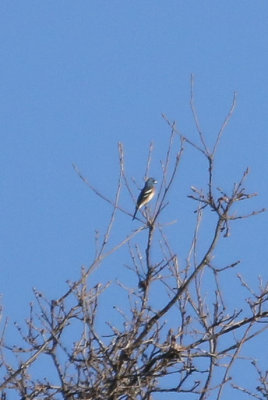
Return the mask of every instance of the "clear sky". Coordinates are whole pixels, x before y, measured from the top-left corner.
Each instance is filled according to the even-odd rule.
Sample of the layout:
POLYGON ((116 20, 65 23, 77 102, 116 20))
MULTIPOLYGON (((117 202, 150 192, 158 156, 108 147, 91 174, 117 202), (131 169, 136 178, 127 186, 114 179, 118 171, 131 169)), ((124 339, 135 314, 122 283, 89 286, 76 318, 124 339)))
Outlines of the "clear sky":
MULTIPOLYGON (((88 265, 93 257, 94 229, 105 229, 110 209, 93 195, 72 169, 72 162, 76 163, 87 178, 106 194, 114 193, 118 174, 117 142, 122 141, 125 148, 128 175, 141 185, 150 141, 155 142, 154 176, 160 174, 159 159, 167 138, 168 129, 161 117, 162 112, 175 121, 184 134, 194 138, 195 131, 189 107, 190 73, 195 75, 196 105, 203 129, 211 144, 230 107, 234 90, 238 94, 236 111, 225 133, 219 153, 219 180, 230 188, 248 165, 251 171, 248 181, 249 190, 260 194, 249 209, 266 207, 268 195, 267 183, 268 165, 267 159, 268 129, 267 107, 268 79, 268 4, 266 0, 252 1, 247 0, 203 1, 192 0, 80 1, 1 1, 0 6, 0 120, 1 124, 0 189, 1 196, 0 215, 0 266, 1 272, 0 291, 5 312, 11 323, 15 320, 22 321, 27 315, 29 302, 33 299, 32 288, 36 287, 51 297, 59 297, 66 288, 66 279, 77 279, 82 264, 88 265)), ((267 278, 267 214, 234 225, 229 260, 240 259, 244 262, 240 272, 257 287, 257 278, 259 274, 267 278)), ((198 172, 195 168, 195 153, 189 149, 188 160, 182 168, 179 179, 198 185, 198 172)), ((178 201, 176 218, 187 223, 187 216, 178 205, 184 202, 181 188, 173 188, 173 194, 178 201)), ((131 219, 122 220, 122 232, 128 233, 133 227, 131 219)), ((124 207, 132 211, 135 205, 126 194, 122 200, 124 207)), ((114 269, 105 278, 114 278, 114 269)))

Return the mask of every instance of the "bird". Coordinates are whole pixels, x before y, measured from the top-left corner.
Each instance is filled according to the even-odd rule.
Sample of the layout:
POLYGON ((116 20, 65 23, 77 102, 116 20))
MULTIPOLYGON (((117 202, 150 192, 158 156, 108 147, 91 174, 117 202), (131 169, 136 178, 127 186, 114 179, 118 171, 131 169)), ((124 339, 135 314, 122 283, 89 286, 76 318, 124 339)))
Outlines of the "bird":
POLYGON ((134 214, 132 220, 134 220, 136 216, 137 211, 143 206, 149 202, 154 196, 156 191, 154 185, 158 182, 153 178, 151 177, 146 180, 145 184, 138 197, 134 214))

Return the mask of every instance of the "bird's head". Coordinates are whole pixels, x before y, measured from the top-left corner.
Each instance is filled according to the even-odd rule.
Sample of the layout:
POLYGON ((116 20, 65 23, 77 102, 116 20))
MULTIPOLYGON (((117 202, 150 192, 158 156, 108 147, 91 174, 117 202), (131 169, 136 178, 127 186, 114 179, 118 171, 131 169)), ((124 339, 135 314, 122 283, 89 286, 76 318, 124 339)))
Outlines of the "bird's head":
POLYGON ((158 182, 153 178, 151 177, 147 179, 146 184, 147 185, 150 187, 151 186, 152 186, 158 182))

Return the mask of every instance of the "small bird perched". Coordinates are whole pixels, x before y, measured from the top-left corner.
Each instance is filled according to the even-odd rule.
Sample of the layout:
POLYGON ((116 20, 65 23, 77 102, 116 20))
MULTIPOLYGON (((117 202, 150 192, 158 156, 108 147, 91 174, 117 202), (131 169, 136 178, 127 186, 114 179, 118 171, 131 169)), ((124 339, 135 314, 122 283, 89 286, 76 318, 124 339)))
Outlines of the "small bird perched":
POLYGON ((136 207, 132 220, 134 220, 136 216, 137 211, 143 206, 146 204, 154 197, 155 193, 155 189, 154 184, 158 183, 157 182, 154 178, 151 177, 147 179, 144 187, 141 191, 137 200, 136 207))

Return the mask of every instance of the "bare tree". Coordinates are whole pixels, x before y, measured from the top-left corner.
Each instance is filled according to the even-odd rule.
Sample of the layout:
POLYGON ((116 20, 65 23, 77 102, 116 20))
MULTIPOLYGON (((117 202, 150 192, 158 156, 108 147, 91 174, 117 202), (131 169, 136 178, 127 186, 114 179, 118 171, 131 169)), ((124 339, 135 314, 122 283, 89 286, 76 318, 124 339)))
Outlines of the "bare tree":
MULTIPOLYGON (((179 131, 174 123, 163 116, 170 129, 169 143, 162 165, 162 174, 154 209, 145 207, 137 217, 141 226, 129 232, 118 244, 111 245, 111 233, 116 227, 118 212, 132 218, 132 213, 120 205, 120 196, 122 188, 126 189, 134 201, 133 182, 128 178, 125 168, 123 144, 119 144, 119 173, 117 190, 113 199, 105 196, 86 179, 74 164, 74 169, 93 192, 111 206, 110 220, 103 237, 96 237, 96 255, 89 268, 82 268, 78 281, 69 282, 68 290, 58 299, 50 300, 38 291, 34 290, 35 302, 30 307, 29 317, 24 327, 17 326, 23 345, 12 345, 5 340, 5 323, 2 327, 0 360, 2 372, 0 386, 2 399, 6 399, 9 393, 16 393, 20 399, 58 399, 127 400, 136 399, 145 400, 165 398, 176 399, 184 398, 203 399, 222 399, 225 388, 241 391, 256 399, 268 399, 268 373, 261 371, 253 357, 243 361, 252 365, 256 373, 256 393, 247 389, 247 379, 241 375, 240 382, 235 382, 230 374, 233 366, 240 361, 241 350, 258 337, 268 328, 268 286, 260 281, 258 294, 249 285, 242 276, 238 275, 241 285, 248 290, 249 296, 237 309, 231 309, 225 301, 225 294, 221 284, 222 277, 227 273, 237 279, 232 272, 240 262, 236 260, 228 265, 220 266, 216 264, 213 257, 220 241, 230 236, 230 226, 237 221, 259 214, 265 210, 252 211, 245 215, 233 212, 234 206, 257 195, 247 192, 245 185, 248 169, 229 192, 215 185, 215 158, 224 130, 233 114, 236 102, 235 94, 230 109, 210 149, 200 126, 194 102, 192 78, 190 104, 199 140, 193 141, 179 131), (168 237, 166 224, 160 222, 163 211, 167 206, 171 188, 176 180, 183 152, 190 147, 208 162, 207 185, 201 188, 191 186, 188 198, 195 203, 196 222, 190 246, 185 255, 173 248, 168 237), (117 280, 92 284, 92 277, 112 256, 115 261, 120 251, 125 248, 128 255, 124 265, 132 276, 131 284, 117 280), (102 322, 102 298, 109 298, 109 291, 113 286, 124 292, 127 301, 122 304, 114 298, 106 303, 105 308, 110 307, 111 317, 102 322), (202 237, 200 227, 205 217, 211 218, 207 228, 210 238, 205 246, 200 244, 202 237), (210 289, 207 296, 207 284, 210 289)), ((154 147, 150 146, 145 178, 149 176, 154 147)), ((177 224, 177 230, 181 233, 181 226, 177 224)))

